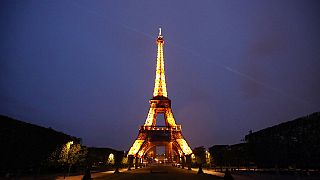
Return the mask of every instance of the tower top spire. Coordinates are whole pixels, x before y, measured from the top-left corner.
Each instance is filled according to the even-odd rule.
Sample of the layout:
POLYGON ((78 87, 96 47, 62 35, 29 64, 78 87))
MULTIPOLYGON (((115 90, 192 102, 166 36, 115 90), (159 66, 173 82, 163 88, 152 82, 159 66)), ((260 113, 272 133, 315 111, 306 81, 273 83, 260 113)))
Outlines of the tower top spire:
POLYGON ((164 58, 163 51, 164 39, 163 39, 161 27, 159 29, 159 33, 157 39, 157 56, 156 73, 155 84, 154 88, 153 97, 166 97, 167 99, 167 94, 165 76, 164 58))
POLYGON ((162 43, 163 45, 164 41, 162 34, 162 29, 163 28, 159 27, 159 33, 157 39, 157 43, 162 43))

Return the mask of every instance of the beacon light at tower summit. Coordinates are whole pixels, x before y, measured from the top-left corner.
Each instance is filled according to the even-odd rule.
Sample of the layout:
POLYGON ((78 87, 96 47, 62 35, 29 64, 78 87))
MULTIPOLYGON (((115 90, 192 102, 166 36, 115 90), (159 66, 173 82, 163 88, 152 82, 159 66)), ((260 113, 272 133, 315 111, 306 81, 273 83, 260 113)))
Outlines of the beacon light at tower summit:
POLYGON ((140 158, 144 157, 147 152, 152 150, 156 146, 165 146, 166 150, 165 154, 169 159, 174 156, 174 152, 180 157, 192 154, 192 150, 191 149, 182 135, 181 125, 177 125, 171 108, 171 101, 168 97, 165 76, 164 53, 163 54, 164 44, 164 40, 160 27, 158 36, 156 40, 157 46, 156 73, 153 95, 153 98, 149 100, 150 106, 147 117, 143 126, 139 129, 139 133, 137 138, 130 149, 128 155, 134 156, 140 158), (164 115, 165 127, 161 126, 156 126, 156 120, 159 113, 164 115))

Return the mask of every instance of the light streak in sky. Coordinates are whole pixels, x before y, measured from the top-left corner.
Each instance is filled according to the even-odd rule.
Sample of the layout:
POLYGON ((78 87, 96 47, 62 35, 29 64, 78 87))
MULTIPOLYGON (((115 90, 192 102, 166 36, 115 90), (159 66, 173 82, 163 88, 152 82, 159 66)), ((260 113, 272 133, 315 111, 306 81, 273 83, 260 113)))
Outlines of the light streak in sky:
MULTIPOLYGON (((208 63, 214 64, 214 65, 234 74, 239 76, 263 87, 277 93, 278 94, 287 98, 297 101, 301 103, 307 104, 316 108, 320 108, 319 107, 310 102, 307 101, 303 99, 290 94, 278 88, 276 88, 249 75, 245 73, 239 71, 235 69, 212 60, 212 58, 209 58, 202 55, 177 43, 171 42, 170 42, 172 45, 194 56, 198 57, 200 57, 196 59, 201 59, 208 63)), ((138 34, 149 38, 153 40, 153 36, 138 29, 132 27, 124 23, 117 21, 118 22, 113 21, 113 18, 99 13, 99 12, 88 9, 88 7, 85 7, 77 2, 78 1, 73 1, 73 3, 77 5, 80 8, 90 13, 105 19, 109 22, 116 25, 128 30, 129 30, 138 34)))

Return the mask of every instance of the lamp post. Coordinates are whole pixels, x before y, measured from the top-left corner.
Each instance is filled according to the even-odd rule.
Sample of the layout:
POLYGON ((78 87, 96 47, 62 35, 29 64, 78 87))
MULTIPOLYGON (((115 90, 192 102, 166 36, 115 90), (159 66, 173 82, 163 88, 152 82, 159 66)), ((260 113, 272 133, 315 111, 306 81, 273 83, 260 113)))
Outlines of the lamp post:
POLYGON ((69 152, 70 148, 73 143, 73 141, 69 141, 66 145, 67 145, 67 154, 69 152))
POLYGON ((66 145, 67 147, 67 153, 66 151, 67 155, 67 164, 68 162, 69 164, 67 177, 68 176, 69 178, 71 167, 71 162, 70 164, 69 161, 69 153, 71 146, 72 144, 73 146, 73 141, 69 141, 66 145))

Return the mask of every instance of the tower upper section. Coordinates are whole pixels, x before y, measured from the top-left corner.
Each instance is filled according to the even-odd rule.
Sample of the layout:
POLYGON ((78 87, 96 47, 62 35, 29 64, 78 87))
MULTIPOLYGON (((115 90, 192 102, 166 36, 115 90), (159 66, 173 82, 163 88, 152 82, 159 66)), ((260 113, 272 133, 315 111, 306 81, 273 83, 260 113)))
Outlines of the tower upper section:
POLYGON ((161 28, 159 28, 159 34, 156 41, 157 45, 157 58, 156 73, 155 84, 154 88, 153 97, 167 97, 167 94, 165 76, 164 59, 163 50, 164 40, 162 35, 161 28))

